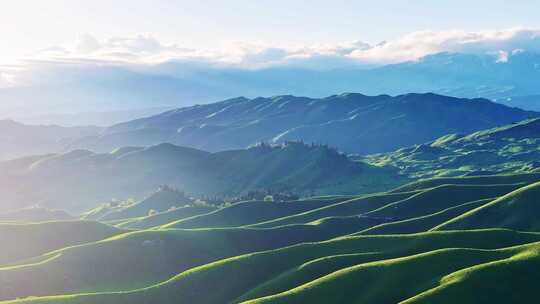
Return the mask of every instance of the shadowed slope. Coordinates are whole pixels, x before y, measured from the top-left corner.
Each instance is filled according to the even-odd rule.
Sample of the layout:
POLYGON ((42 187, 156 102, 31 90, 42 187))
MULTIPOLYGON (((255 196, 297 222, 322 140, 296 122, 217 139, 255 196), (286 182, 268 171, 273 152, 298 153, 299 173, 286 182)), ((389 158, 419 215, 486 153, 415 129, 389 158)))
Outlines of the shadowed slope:
POLYGON ((79 244, 102 240, 124 232, 123 230, 110 226, 96 222, 86 221, 62 221, 60 222, 47 222, 36 224, 0 224, 0 238, 2 245, 0 257, 0 265, 30 258, 58 249, 79 244))

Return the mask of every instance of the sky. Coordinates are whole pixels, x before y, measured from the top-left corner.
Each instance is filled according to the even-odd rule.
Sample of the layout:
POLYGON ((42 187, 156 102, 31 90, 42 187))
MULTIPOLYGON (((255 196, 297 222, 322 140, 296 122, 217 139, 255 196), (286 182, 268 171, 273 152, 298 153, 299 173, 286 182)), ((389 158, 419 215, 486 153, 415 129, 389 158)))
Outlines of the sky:
POLYGON ((519 0, 513 1, 491 0, 467 1, 401 0, 356 1, 336 0, 332 1, 234 0, 225 1, 117 0, 112 1, 98 0, 2 0, 0 4, 1 35, 0 62, 12 62, 17 59, 32 57, 41 52, 59 47, 71 46, 83 37, 91 37, 101 41, 117 37, 149 37, 163 44, 199 50, 220 49, 235 43, 299 48, 308 45, 333 45, 359 41, 374 44, 384 41, 391 41, 417 31, 481 31, 514 28, 540 28, 540 20, 537 16, 539 2, 531 0, 519 0))
MULTIPOLYGON (((540 53, 540 20, 537 16, 540 0, 444 0, 378 0, 374 1, 330 0, 211 0, 91 0, 0 0, 0 117, 8 112, 27 114, 28 108, 50 111, 52 101, 62 99, 56 109, 72 101, 73 110, 84 104, 93 109, 98 107, 92 102, 113 99, 115 103, 122 104, 114 94, 121 89, 132 92, 127 80, 167 85, 169 80, 178 87, 178 80, 184 81, 188 92, 209 91, 200 87, 210 81, 203 75, 216 75, 230 71, 241 71, 245 76, 254 71, 275 68, 296 76, 298 70, 325 71, 346 68, 366 68, 421 59, 426 56, 443 52, 492 56, 493 62, 507 63, 514 54, 528 51, 540 53), (44 95, 45 87, 52 95, 44 95)), ((217 85, 225 89, 231 87, 226 76, 217 85)), ((122 98, 128 101, 134 98, 130 95, 122 98)))

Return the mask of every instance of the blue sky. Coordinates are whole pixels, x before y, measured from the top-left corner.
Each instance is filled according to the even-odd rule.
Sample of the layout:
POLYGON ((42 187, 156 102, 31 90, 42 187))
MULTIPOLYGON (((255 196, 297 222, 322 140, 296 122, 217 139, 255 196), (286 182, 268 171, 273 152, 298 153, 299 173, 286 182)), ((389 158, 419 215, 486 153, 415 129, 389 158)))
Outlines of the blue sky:
POLYGON ((537 16, 539 1, 525 0, 508 1, 496 0, 466 1, 462 0, 446 1, 423 0, 395 1, 384 0, 370 1, 348 1, 344 0, 326 1, 315 0, 307 1, 256 1, 240 0, 218 1, 116 0, 112 1, 60 0, 4 0, 0 5, 2 47, 0 51, 0 60, 28 54, 44 48, 67 44, 83 34, 89 34, 99 39, 129 36, 141 34, 150 35, 161 42, 199 48, 211 48, 228 41, 256 42, 283 46, 321 43, 332 44, 347 41, 363 41, 371 43, 396 39, 408 33, 423 30, 439 31, 457 29, 468 31, 491 30, 517 27, 540 28, 540 20, 537 16))

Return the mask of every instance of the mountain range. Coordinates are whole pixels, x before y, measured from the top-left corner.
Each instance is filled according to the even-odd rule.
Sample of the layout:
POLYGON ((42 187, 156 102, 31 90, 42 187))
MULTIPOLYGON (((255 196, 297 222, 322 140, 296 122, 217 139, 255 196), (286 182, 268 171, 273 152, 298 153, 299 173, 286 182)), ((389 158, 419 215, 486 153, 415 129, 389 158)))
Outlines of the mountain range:
POLYGON ((166 142, 211 151, 218 151, 242 148, 261 142, 278 143, 294 140, 301 140, 308 143, 327 144, 347 153, 366 154, 391 151, 411 145, 424 143, 450 133, 468 133, 534 117, 539 117, 538 113, 509 107, 483 99, 463 99, 427 93, 392 96, 387 95, 369 96, 351 93, 319 98, 296 97, 290 95, 250 99, 242 97, 209 104, 176 109, 164 113, 111 126, 97 136, 85 138, 73 144, 71 148, 81 148, 104 152, 125 146, 148 146, 166 142))
POLYGON ((0 155, 0 160, 32 155, 61 152, 68 148, 75 141, 81 138, 89 136, 97 136, 102 130, 102 128, 92 126, 82 127, 64 127, 52 125, 26 125, 10 120, 0 120, 0 140, 1 144, 0 155))

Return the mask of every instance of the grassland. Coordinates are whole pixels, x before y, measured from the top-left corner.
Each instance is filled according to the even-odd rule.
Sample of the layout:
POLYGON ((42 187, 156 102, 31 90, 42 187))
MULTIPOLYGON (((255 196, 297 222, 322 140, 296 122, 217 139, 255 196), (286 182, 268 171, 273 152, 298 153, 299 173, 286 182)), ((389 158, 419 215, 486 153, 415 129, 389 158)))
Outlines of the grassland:
POLYGON ((6 244, 17 244, 20 238, 37 247, 11 248, 13 257, 18 250, 27 250, 24 261, 11 261, 0 267, 0 303, 18 304, 27 303, 105 304, 144 303, 217 303, 455 303, 456 298, 461 303, 493 302, 500 303, 532 301, 535 293, 533 280, 540 276, 533 271, 540 263, 540 225, 536 218, 536 206, 540 193, 537 174, 425 179, 388 192, 357 196, 329 196, 286 202, 246 201, 222 208, 184 207, 148 216, 123 211, 115 213, 113 226, 90 221, 55 222, 36 224, 0 225, 0 235, 11 235, 6 244), (38 247, 27 230, 64 237, 64 243, 45 242, 38 247), (54 230, 54 224, 66 227, 54 230))

